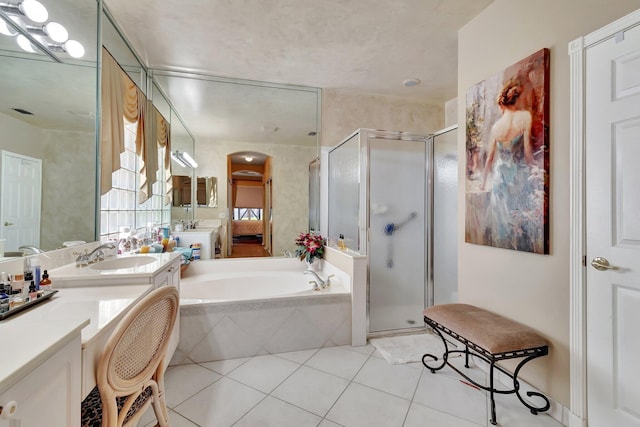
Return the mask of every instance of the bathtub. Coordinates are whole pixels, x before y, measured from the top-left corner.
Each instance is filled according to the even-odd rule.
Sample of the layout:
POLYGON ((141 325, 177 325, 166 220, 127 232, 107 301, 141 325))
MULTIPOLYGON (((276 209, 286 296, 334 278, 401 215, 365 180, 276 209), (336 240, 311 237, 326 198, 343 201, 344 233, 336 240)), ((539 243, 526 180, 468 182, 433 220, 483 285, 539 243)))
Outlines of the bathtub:
POLYGON ((317 294, 330 294, 334 290, 343 291, 342 287, 338 285, 319 291, 313 291, 312 285, 308 282, 314 278, 299 271, 257 271, 259 272, 215 273, 210 273, 181 280, 181 305, 186 306, 195 304, 227 302, 252 301, 300 296, 307 296, 317 294))
POLYGON ((180 282, 180 342, 170 364, 198 363, 258 355, 302 350, 330 346, 351 344, 351 295, 348 288, 349 276, 326 263, 319 274, 324 278, 333 273, 330 287, 315 292, 309 282, 314 277, 303 273, 305 265, 295 258, 269 258, 264 259, 224 259, 195 261, 189 266, 180 282))

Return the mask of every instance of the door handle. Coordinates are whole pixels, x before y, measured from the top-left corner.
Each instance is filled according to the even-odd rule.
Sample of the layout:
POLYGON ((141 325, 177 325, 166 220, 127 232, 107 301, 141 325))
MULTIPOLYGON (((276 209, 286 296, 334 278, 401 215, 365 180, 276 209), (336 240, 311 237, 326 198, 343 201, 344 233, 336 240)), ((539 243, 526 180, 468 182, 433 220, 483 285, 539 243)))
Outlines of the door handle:
POLYGON ((620 267, 610 265, 608 260, 606 258, 600 257, 595 257, 591 262, 592 267, 600 271, 613 270, 618 270, 619 268, 620 267))
POLYGON ((7 221, 5 221, 4 224, 4 226, 11 226, 15 224, 7 221))

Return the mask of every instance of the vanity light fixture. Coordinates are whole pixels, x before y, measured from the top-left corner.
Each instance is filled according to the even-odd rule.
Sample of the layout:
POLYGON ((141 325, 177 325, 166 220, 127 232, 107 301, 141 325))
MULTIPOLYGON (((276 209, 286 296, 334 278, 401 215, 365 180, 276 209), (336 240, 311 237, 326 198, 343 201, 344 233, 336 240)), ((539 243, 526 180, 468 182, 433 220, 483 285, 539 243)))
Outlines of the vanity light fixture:
POLYGON ((48 16, 47 8, 36 0, 23 0, 15 4, 0 1, 0 33, 9 36, 19 35, 16 41, 23 50, 33 53, 38 53, 40 49, 45 49, 48 55, 61 62, 52 52, 63 52, 74 58, 80 58, 84 56, 85 50, 81 43, 75 40, 69 40, 69 33, 62 24, 55 22, 46 23, 48 16))
POLYGON ((173 160, 183 167, 187 167, 196 168, 199 166, 192 157, 188 153, 184 152, 180 152, 179 150, 176 150, 170 154, 173 160))
POLYGON ((47 21, 48 17, 48 12, 45 6, 36 0, 23 0, 16 4, 4 3, 0 3, 0 9, 9 14, 21 15, 36 23, 43 23, 47 21))

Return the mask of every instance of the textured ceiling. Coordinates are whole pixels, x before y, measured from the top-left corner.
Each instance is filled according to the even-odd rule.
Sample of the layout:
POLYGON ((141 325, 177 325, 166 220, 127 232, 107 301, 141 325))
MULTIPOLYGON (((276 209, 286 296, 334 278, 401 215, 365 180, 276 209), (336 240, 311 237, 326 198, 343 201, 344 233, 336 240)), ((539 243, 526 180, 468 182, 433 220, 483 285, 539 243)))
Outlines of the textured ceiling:
POLYGON ((377 1, 332 0, 316 1, 286 0, 188 0, 180 1, 158 0, 104 0, 133 46, 151 68, 187 71, 212 75, 325 88, 344 88, 372 93, 412 97, 438 104, 456 96, 457 58, 457 30, 488 5, 493 0, 399 0, 377 1), (406 88, 401 83, 407 78, 419 78, 422 82, 418 87, 406 88))

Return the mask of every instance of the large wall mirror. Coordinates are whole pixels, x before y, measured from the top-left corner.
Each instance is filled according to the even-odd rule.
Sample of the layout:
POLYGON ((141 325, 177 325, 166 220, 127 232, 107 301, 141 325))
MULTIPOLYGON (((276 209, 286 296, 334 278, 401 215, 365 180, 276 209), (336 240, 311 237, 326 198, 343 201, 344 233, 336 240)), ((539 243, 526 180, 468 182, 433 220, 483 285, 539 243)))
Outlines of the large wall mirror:
MULTIPOLYGON (((19 33, 10 27, 8 32, 15 35, 0 34, 0 147, 3 156, 0 206, 2 219, 0 237, 6 239, 5 250, 12 253, 23 245, 32 245, 47 250, 60 248, 64 242, 77 240, 94 241, 96 234, 96 193, 95 184, 96 168, 96 101, 97 63, 96 59, 98 2, 83 0, 41 0, 48 12, 48 22, 58 22, 66 28, 69 39, 79 42, 85 53, 81 56, 71 48, 72 44, 50 43, 59 45, 47 54, 22 34, 21 43, 29 52, 18 46, 19 33), (33 179, 17 176, 28 170, 33 179)), ((30 26, 34 24, 27 16, 20 16, 4 11, 0 18, 10 20, 12 15, 30 26)))
MULTIPOLYGON (((198 165, 193 172, 174 169, 174 175, 190 176, 194 179, 208 177, 217 177, 217 207, 194 206, 196 220, 219 219, 225 227, 227 255, 232 251, 234 239, 234 216, 239 213, 233 209, 233 185, 228 157, 245 166, 234 164, 234 168, 251 170, 259 158, 270 157, 270 195, 261 199, 271 201, 271 209, 263 209, 260 214, 260 220, 269 222, 271 235, 269 241, 272 255, 281 256, 285 250, 293 250, 295 237, 309 228, 309 163, 318 157, 318 141, 319 89, 313 88, 272 84, 158 70, 153 70, 154 79, 166 94, 195 139, 193 153, 198 165), (236 153, 256 153, 254 156, 240 156, 236 153)), ((172 212, 178 214, 185 207, 173 207, 172 212)), ((174 151, 178 146, 175 138, 172 142, 174 151)))

